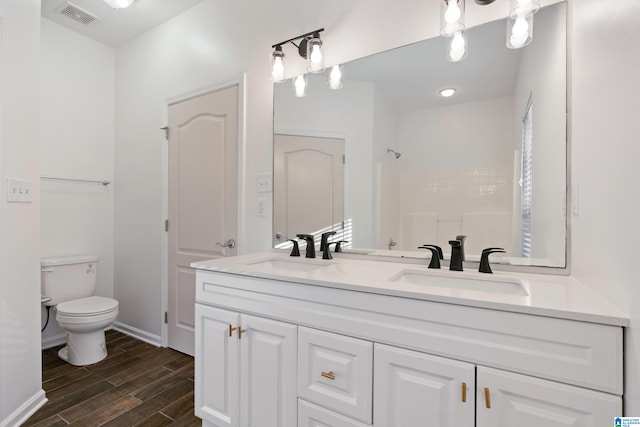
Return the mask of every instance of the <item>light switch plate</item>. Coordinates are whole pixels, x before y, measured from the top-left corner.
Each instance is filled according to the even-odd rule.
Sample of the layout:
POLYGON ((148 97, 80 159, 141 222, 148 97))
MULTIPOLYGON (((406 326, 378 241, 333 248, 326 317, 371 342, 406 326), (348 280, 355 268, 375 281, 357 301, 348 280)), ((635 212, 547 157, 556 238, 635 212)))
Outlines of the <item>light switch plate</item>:
POLYGON ((23 179, 13 178, 7 178, 7 202, 28 203, 32 203, 32 181, 23 179))
POLYGON ((263 193, 272 192, 273 185, 272 182, 272 174, 270 173, 266 173, 264 174, 258 174, 257 177, 257 192, 259 193, 263 193))

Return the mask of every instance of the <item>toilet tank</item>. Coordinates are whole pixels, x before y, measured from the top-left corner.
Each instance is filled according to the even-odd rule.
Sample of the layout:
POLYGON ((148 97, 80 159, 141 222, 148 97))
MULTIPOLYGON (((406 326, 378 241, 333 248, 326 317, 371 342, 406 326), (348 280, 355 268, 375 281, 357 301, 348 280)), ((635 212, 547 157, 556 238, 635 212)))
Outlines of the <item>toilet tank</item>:
POLYGON ((80 255, 76 256, 54 257, 41 259, 41 294, 52 299, 44 304, 47 305, 56 305, 63 302, 77 299, 92 296, 95 290, 96 284, 97 268, 98 256, 80 255))

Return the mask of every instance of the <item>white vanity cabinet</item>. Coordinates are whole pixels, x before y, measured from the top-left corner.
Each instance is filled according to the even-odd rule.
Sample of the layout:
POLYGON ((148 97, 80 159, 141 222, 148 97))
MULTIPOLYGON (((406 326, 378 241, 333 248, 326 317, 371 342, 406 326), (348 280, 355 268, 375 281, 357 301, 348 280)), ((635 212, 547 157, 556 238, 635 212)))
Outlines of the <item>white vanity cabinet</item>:
POLYGON ((195 412, 208 426, 225 427, 270 427, 274 426, 293 427, 297 425, 295 374, 297 347, 297 327, 290 324, 203 305, 196 303, 196 354, 195 377, 195 412))
POLYGON ((596 427, 609 424, 613 417, 622 415, 623 361, 622 326, 406 297, 392 293, 384 294, 244 274, 199 269, 196 280, 197 319, 196 374, 196 414, 205 420, 204 426, 279 427, 410 427, 423 425, 485 427, 515 426, 526 427, 579 425, 596 427), (239 340, 235 327, 245 330, 239 340))

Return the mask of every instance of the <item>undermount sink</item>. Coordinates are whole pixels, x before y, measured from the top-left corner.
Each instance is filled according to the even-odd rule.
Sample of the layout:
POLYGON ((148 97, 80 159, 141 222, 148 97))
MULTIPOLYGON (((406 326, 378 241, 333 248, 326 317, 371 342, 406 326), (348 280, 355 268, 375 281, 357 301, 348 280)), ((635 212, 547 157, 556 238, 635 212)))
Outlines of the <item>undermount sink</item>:
POLYGON ((257 267, 269 270, 273 269, 290 271, 303 272, 309 272, 326 267, 331 264, 323 264, 301 261, 303 260, 287 260, 276 258, 274 259, 268 259, 254 262, 247 264, 253 267, 257 267))
POLYGON ((528 296, 529 294, 523 285, 518 279, 501 277, 492 277, 492 280, 487 280, 480 277, 476 277, 472 276, 464 277, 452 272, 452 276, 447 275, 413 270, 406 270, 392 277, 389 281, 413 284, 436 288, 455 290, 463 290, 510 295, 517 295, 528 296))

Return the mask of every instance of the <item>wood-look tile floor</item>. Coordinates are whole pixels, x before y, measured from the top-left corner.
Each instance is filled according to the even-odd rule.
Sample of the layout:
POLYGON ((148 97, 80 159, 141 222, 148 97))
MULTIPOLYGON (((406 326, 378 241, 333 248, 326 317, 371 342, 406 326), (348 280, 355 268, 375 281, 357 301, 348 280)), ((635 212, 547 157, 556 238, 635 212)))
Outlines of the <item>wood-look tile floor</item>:
POLYGON ((158 348, 111 329, 106 334, 108 357, 96 364, 80 367, 69 365, 57 357, 57 352, 62 346, 43 351, 43 388, 49 401, 27 421, 23 426, 114 426, 121 427, 144 426, 201 426, 201 420, 194 415, 194 362, 192 357, 168 348, 158 348))

